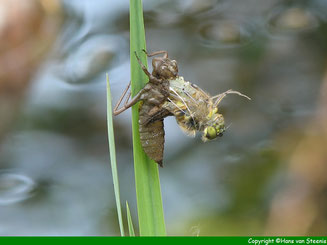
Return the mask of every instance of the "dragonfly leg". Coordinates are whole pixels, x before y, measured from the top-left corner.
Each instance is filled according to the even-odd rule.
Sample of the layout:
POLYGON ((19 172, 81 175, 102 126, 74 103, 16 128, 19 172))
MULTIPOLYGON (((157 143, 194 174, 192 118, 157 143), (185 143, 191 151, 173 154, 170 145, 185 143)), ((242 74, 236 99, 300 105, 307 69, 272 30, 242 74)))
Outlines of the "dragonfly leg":
POLYGON ((248 98, 246 99, 251 100, 251 98, 237 91, 235 91, 231 89, 228 90, 222 93, 212 97, 212 99, 216 99, 215 104, 214 102, 214 106, 218 106, 220 102, 221 102, 223 98, 229 94, 236 94, 243 97, 248 98))
POLYGON ((131 82, 128 85, 121 96, 114 108, 113 113, 115 116, 118 115, 126 110, 137 103, 140 99, 141 96, 143 92, 143 89, 129 101, 131 94, 131 92, 128 93, 128 95, 125 100, 123 107, 119 108, 120 105, 130 87, 131 82))
POLYGON ((153 53, 149 53, 144 49, 143 48, 143 52, 145 52, 145 53, 148 57, 152 57, 156 55, 163 54, 163 58, 168 58, 168 52, 163 50, 154 52, 153 53))

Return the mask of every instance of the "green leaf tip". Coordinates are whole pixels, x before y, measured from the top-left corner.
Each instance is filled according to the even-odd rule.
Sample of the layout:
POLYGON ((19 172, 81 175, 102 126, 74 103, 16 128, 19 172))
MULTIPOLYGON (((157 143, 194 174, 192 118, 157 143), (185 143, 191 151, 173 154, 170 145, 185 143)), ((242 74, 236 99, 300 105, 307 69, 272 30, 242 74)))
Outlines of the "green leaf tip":
POLYGON ((129 207, 127 200, 126 202, 127 218, 128 223, 129 235, 131 236, 135 236, 134 228, 133 226, 132 219, 129 207))
POLYGON ((120 200, 119 183, 117 167, 116 158, 115 144, 114 137, 113 123, 112 112, 111 96, 109 79, 109 75, 107 74, 106 73, 107 89, 107 124, 108 136, 109 146, 110 158, 112 174, 116 204, 118 217, 119 225, 121 236, 124 236, 124 230, 122 218, 121 204, 120 200))

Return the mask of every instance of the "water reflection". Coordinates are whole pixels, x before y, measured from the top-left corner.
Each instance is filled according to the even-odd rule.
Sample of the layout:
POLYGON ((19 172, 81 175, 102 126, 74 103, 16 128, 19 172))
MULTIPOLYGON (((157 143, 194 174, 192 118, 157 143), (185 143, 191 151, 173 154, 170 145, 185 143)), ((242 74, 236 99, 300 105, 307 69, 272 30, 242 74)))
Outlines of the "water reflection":
POLYGON ((271 31, 278 32, 294 32, 292 33, 307 31, 311 30, 318 27, 319 21, 318 17, 310 10, 298 7, 292 7, 290 8, 280 9, 273 11, 273 12, 268 20, 268 24, 271 31))
POLYGON ((190 0, 185 1, 181 0, 176 1, 174 0, 169 0, 167 1, 158 1, 154 6, 152 1, 145 1, 145 5, 146 7, 148 2, 151 8, 145 7, 145 18, 151 26, 164 27, 174 27, 179 26, 183 28, 187 27, 197 22, 222 12, 228 6, 228 1, 222 0, 206 0, 202 1, 190 0))
POLYGON ((5 205, 9 205, 26 200, 32 196, 34 191, 36 187, 36 185, 32 179, 26 176, 17 174, 9 173, 0 173, 0 206, 5 205))
POLYGON ((93 81, 94 77, 104 73, 103 72, 109 67, 113 67, 120 63, 123 59, 127 59, 127 55, 126 52, 120 52, 120 50, 127 50, 127 44, 126 40, 120 37, 99 35, 93 36, 88 37, 84 37, 85 41, 71 49, 63 64, 62 63, 58 69, 58 73, 61 78, 66 82, 74 84, 85 83, 93 81))
POLYGON ((249 23, 239 21, 235 19, 225 18, 220 18, 222 19, 211 20, 207 23, 203 24, 198 30, 201 43, 206 47, 223 49, 237 47, 244 45, 250 42, 254 37, 254 26, 249 23))

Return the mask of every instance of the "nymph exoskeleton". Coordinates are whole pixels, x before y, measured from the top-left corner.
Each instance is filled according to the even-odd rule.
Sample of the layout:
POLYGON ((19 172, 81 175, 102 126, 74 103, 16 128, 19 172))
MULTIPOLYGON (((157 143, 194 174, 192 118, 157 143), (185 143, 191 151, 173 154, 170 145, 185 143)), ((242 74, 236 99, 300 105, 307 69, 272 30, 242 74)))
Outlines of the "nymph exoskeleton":
POLYGON ((188 135, 195 136, 197 130, 203 132, 202 140, 205 141, 214 139, 218 136, 222 136, 225 129, 224 119, 222 115, 218 113, 218 106, 221 100, 228 94, 236 94, 251 99, 237 91, 230 90, 212 97, 197 86, 186 81, 182 77, 178 75, 177 61, 169 59, 167 51, 159 51, 149 54, 144 50, 148 57, 163 54, 162 57, 153 58, 152 63, 153 70, 151 74, 141 62, 135 52, 137 59, 142 69, 149 78, 149 81, 142 90, 139 91, 136 96, 129 101, 131 93, 129 93, 123 107, 118 109, 130 86, 130 82, 113 110, 116 116, 138 102, 142 101, 139 108, 139 128, 141 144, 146 154, 152 159, 162 166, 164 143, 164 136, 163 119, 168 116, 174 115, 177 122, 181 129, 188 135))
POLYGON ((174 79, 178 74, 177 61, 169 59, 167 51, 158 51, 150 54, 146 53, 149 58, 156 55, 163 54, 163 57, 152 58, 152 64, 153 70, 151 74, 141 62, 136 53, 135 54, 140 65, 145 74, 149 77, 149 81, 142 90, 140 90, 132 100, 128 102, 129 98, 131 94, 129 93, 123 107, 119 109, 118 108, 127 92, 130 86, 130 82, 114 109, 114 115, 117 115, 124 111, 135 104, 139 101, 142 101, 139 108, 139 128, 141 144, 146 154, 152 159, 162 166, 164 143, 164 136, 163 119, 167 116, 172 114, 161 106, 166 102, 169 95, 169 79, 174 79))

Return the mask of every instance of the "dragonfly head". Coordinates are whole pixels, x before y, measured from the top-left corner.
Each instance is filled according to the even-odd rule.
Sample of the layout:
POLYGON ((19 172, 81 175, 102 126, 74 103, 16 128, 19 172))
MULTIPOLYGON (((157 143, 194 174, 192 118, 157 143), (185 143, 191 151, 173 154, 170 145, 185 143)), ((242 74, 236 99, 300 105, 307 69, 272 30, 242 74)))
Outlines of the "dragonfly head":
POLYGON ((216 114, 214 119, 208 122, 210 123, 204 128, 203 133, 202 139, 204 142, 215 139, 215 138, 223 136, 224 131, 226 130, 223 116, 220 114, 216 114))
POLYGON ((168 58, 156 58, 152 60, 153 71, 152 73, 155 77, 167 79, 175 78, 178 74, 178 69, 177 62, 168 58))

